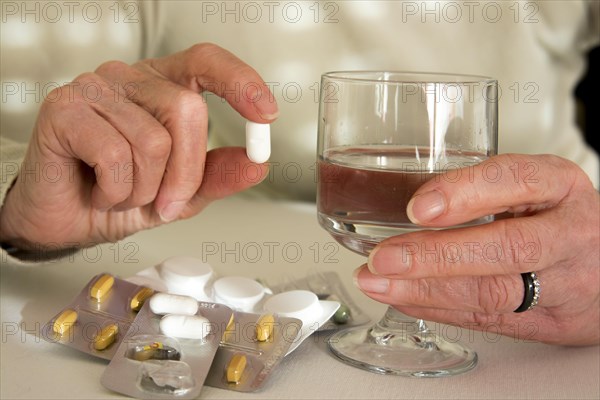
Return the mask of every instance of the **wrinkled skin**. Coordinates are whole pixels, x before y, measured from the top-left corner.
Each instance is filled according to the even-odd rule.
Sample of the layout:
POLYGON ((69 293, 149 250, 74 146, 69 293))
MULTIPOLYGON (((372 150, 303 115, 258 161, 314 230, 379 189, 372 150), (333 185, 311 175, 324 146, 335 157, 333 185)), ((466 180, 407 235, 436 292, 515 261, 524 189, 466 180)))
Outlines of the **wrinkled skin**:
POLYGON ((244 148, 219 148, 207 152, 208 108, 200 92, 210 91, 222 97, 247 120, 270 124, 278 115, 277 105, 267 86, 257 72, 230 53, 212 44, 198 44, 185 51, 163 58, 145 60, 130 66, 118 61, 105 62, 92 73, 83 73, 72 82, 49 93, 41 107, 20 175, 9 192, 0 213, 0 239, 25 249, 34 249, 49 243, 63 247, 83 247, 102 242, 114 242, 138 231, 197 214, 212 201, 243 190, 262 181, 269 171, 265 164, 253 164, 247 157, 244 148), (22 171, 36 171, 47 171, 36 176, 22 171))
POLYGON ((505 154, 493 157, 457 178, 432 180, 421 186, 407 206, 407 212, 412 221, 423 226, 425 230, 389 238, 378 245, 371 253, 367 263, 355 271, 355 281, 361 290, 375 300, 392 305, 406 314, 424 319, 480 330, 493 328, 505 335, 553 344, 572 345, 591 345, 600 343, 600 197, 587 176, 576 164, 555 156, 505 154), (524 299, 524 284, 520 274, 536 270, 541 286, 540 300, 537 307, 522 313, 513 313, 524 299), (513 218, 500 218, 489 224, 446 230, 427 230, 428 227, 448 227, 490 214, 506 215, 513 213, 513 218))

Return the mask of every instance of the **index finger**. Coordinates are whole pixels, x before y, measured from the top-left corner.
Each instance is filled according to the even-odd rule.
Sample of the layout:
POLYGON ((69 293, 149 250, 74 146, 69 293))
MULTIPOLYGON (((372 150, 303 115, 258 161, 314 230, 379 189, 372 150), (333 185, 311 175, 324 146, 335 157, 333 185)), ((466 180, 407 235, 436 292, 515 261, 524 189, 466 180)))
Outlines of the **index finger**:
POLYGON ((368 260, 368 267, 373 274, 395 279, 437 278, 455 276, 485 276, 515 274, 531 271, 539 271, 563 261, 565 255, 573 248, 568 243, 569 229, 562 224, 555 230, 549 229, 540 215, 527 218, 507 219, 473 227, 441 230, 426 230, 413 232, 393 237, 382 242, 371 251, 368 260))
POLYGON ((197 92, 209 91, 223 98, 246 119, 260 123, 271 123, 278 117, 278 107, 274 97, 265 82, 255 70, 231 53, 213 44, 208 43, 196 44, 188 49, 166 57, 147 60, 147 64, 164 77, 181 85, 197 92))
POLYGON ((513 213, 534 212, 552 207, 564 200, 571 192, 576 184, 592 185, 585 173, 573 163, 559 157, 547 155, 536 156, 511 154, 504 154, 489 159, 475 166, 456 170, 450 170, 422 185, 414 194, 407 207, 407 214, 412 222, 423 226, 434 227, 449 227, 489 215, 507 212, 513 213))
POLYGON ((583 171, 569 161, 553 156, 531 156, 505 155, 496 157, 476 166, 471 175, 464 173, 457 179, 430 180, 419 189, 409 204, 409 216, 418 207, 422 207, 422 215, 431 210, 436 211, 436 206, 417 204, 421 200, 430 201, 434 195, 443 199, 442 213, 421 225, 447 227, 456 225, 487 215, 508 211, 535 214, 524 218, 503 219, 487 224, 451 229, 418 231, 387 239, 378 245, 369 255, 369 267, 374 274, 411 278, 440 276, 513 274, 543 269, 561 262, 574 254, 578 254, 577 246, 587 246, 584 239, 574 242, 568 238, 578 237, 583 238, 586 232, 593 234, 593 227, 584 228, 583 218, 592 218, 590 207, 598 199, 584 194, 590 192, 595 194, 591 183, 583 171), (528 170, 527 166, 534 166, 535 175, 524 176, 523 172, 528 170), (484 173, 489 166, 493 166, 494 175, 484 173), (580 210, 586 210, 588 216, 582 216, 580 210))

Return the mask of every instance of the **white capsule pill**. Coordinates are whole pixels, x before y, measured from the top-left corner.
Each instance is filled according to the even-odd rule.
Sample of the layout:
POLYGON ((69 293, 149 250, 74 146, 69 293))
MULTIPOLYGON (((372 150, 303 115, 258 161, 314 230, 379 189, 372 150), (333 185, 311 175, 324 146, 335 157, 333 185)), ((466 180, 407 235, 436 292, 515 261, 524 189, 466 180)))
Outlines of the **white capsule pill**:
POLYGON ((209 320, 201 316, 197 316, 169 314, 164 316, 161 320, 159 325, 161 333, 167 336, 171 337, 191 339, 204 339, 210 332, 211 325, 209 320))
POLYGON ((194 315, 198 310, 198 302, 193 297, 164 293, 157 293, 150 298, 150 308, 153 313, 158 315, 173 314, 194 315))
POLYGON ((270 136, 270 124, 263 124, 247 121, 246 124, 246 152, 249 159, 256 163, 264 163, 269 159, 271 151, 270 136))

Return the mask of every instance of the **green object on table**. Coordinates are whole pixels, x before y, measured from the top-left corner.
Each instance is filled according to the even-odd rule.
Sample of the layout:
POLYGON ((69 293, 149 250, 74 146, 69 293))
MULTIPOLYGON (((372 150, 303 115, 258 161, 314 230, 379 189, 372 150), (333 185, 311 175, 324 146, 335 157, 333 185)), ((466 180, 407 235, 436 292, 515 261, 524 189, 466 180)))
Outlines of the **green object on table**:
POLYGON ((351 312, 349 308, 349 307, 342 303, 331 319, 334 323, 342 325, 347 323, 351 317, 351 312))

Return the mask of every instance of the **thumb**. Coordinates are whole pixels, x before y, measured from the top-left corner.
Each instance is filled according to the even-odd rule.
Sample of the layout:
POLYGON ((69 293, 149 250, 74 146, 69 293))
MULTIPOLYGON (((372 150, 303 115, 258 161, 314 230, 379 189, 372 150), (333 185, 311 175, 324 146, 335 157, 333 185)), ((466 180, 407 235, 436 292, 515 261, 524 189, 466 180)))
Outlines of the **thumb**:
POLYGON ((245 148, 240 147, 224 147, 211 150, 208 152, 204 168, 204 174, 202 185, 190 201, 182 217, 187 218, 200 212, 213 201, 229 196, 255 186, 264 180, 268 174, 268 163, 259 164, 251 162, 247 157, 245 148))

